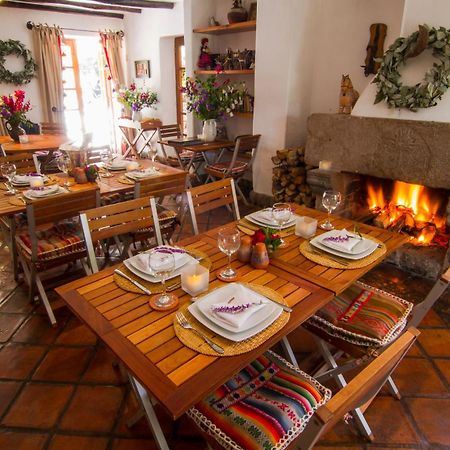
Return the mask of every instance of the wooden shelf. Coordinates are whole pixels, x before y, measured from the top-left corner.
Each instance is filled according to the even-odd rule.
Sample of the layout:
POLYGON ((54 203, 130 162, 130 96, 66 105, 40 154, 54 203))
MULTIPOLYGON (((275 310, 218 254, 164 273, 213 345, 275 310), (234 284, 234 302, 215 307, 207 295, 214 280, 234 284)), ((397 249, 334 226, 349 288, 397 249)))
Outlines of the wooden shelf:
POLYGON ((220 72, 218 72, 214 70, 195 70, 194 73, 195 74, 218 75, 230 75, 247 74, 251 74, 251 75, 255 73, 255 69, 246 69, 244 70, 228 70, 220 72))
POLYGON ((237 112, 233 114, 239 117, 251 119, 253 118, 253 112, 237 112))
POLYGON ((215 35, 233 33, 251 31, 256 31, 256 20, 253 21, 249 21, 231 24, 208 27, 197 28, 193 30, 194 33, 211 34, 217 34, 215 35))

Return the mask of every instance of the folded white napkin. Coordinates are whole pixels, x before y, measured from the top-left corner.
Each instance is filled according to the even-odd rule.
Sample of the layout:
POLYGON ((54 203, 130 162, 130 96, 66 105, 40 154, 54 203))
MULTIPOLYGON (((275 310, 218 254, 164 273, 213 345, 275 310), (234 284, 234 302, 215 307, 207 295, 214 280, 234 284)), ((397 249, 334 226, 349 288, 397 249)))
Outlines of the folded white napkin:
POLYGON ((29 183, 30 179, 30 176, 28 175, 15 175, 12 181, 16 183, 22 183, 24 184, 29 183))
POLYGON ((333 230, 325 233, 320 241, 320 243, 331 248, 348 253, 350 253, 357 243, 361 242, 361 237, 344 229, 341 230, 333 230))
MULTIPOLYGON (((135 256, 130 259, 131 263, 138 269, 146 273, 152 273, 153 271, 149 265, 149 253, 142 253, 135 256)), ((169 246, 162 246, 157 248, 163 249, 174 250, 175 267, 174 270, 175 270, 182 266, 186 263, 189 258, 189 254, 185 252, 182 252, 182 249, 175 249, 169 246)))
POLYGON ((134 170, 127 173, 127 177, 135 179, 139 179, 144 178, 158 174, 158 171, 154 168, 146 168, 148 169, 140 170, 134 170))
POLYGON ((240 300, 235 300, 228 302, 217 303, 211 306, 211 314, 237 330, 240 330, 249 319, 267 304, 262 301, 254 302, 251 300, 246 301, 244 297, 240 300))
POLYGON ((38 198, 45 197, 54 194, 58 192, 60 188, 59 185, 55 184, 56 185, 47 186, 37 189, 32 189, 28 190, 23 194, 31 197, 38 198))

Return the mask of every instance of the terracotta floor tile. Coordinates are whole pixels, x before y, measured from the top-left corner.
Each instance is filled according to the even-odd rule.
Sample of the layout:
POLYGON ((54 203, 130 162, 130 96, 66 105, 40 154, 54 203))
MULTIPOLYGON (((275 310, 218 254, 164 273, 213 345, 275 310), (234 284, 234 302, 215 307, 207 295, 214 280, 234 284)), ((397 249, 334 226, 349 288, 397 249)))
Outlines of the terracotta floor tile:
POLYGON ((71 403, 61 422, 61 429, 66 430, 73 430, 99 432, 109 432, 113 426, 117 412, 122 400, 123 394, 122 389, 117 387, 95 386, 79 386, 71 403))
POLYGON ((419 444, 420 438, 414 430, 413 426, 402 407, 401 402, 391 397, 385 397, 377 396, 364 414, 374 434, 376 442, 380 444, 419 444), (395 417, 395 421, 391 419, 395 417))
POLYGON ((12 339, 13 341, 18 342, 41 344, 48 344, 53 343, 61 330, 64 326, 65 321, 61 321, 57 314, 56 316, 58 323, 57 327, 53 327, 49 326, 48 316, 34 314, 27 320, 15 334, 12 339))
POLYGON ((436 359, 434 361, 446 379, 448 384, 450 384, 450 360, 446 360, 436 359))
POLYGON ((54 426, 70 397, 74 388, 69 385, 55 385, 37 384, 31 383, 26 386, 17 399, 3 420, 2 424, 8 426, 16 426, 48 429, 54 426))
POLYGON ((113 368, 113 362, 117 360, 113 354, 107 349, 101 346, 96 353, 82 379, 83 382, 91 383, 110 384, 122 384, 124 381, 119 368, 113 368))
POLYGON ((450 357, 450 329, 422 329, 418 339, 420 343, 424 348, 428 355, 432 357, 450 357))
POLYGON ((56 435, 52 440, 48 450, 106 450, 108 443, 108 438, 104 437, 90 437, 78 436, 60 435, 56 435))
POLYGON ((44 445, 47 439, 47 434, 24 433, 18 432, 0 431, 0 449, 9 450, 40 450, 44 448, 44 445))
POLYGON ((135 395, 131 392, 129 392, 125 401, 125 405, 123 410, 117 426, 115 430, 115 433, 132 437, 151 437, 152 434, 147 421, 145 417, 143 417, 136 423, 130 429, 127 425, 127 421, 131 419, 136 414, 139 409, 135 395))
POLYGON ((0 382, 0 417, 3 415, 12 400, 18 391, 21 385, 21 382, 10 382, 6 381, 4 382, 0 382))
POLYGON ((416 342, 413 345, 409 350, 407 354, 407 357, 424 357, 424 354, 421 349, 416 342))
POLYGON ((14 344, 9 344, 0 349, 0 378, 25 379, 38 363, 45 351, 45 347, 41 346, 14 344))
POLYGON ((155 450, 158 448, 155 443, 153 439, 115 439, 112 446, 112 450, 155 450))
POLYGON ((13 293, 5 302, 1 304, 0 308, 0 312, 5 313, 22 313, 24 314, 29 313, 36 307, 35 303, 29 301, 28 297, 28 293, 23 289, 16 289, 13 293))
POLYGON ((32 380, 48 381, 77 382, 85 368, 87 363, 93 352, 89 347, 76 348, 58 347, 52 349, 48 352, 39 366, 33 375, 32 380))
POLYGON ((355 446, 357 447, 351 446, 344 446, 346 447, 341 446, 335 447, 337 446, 331 446, 333 447, 328 446, 324 446, 318 445, 320 446, 314 446, 314 450, 362 450, 363 448, 364 447, 355 446))
POLYGON ((447 390, 437 375, 431 363, 427 360, 423 358, 405 358, 395 370, 393 378, 402 395, 414 394, 438 394, 445 395, 447 394, 447 390))
POLYGON ((430 310, 421 322, 420 327, 446 327, 445 323, 434 310, 430 310))
POLYGON ((408 399, 407 403, 416 422, 422 432, 431 444, 437 444, 450 446, 450 413, 450 399, 425 399, 419 398, 417 399, 408 399))
POLYGON ((57 344, 74 345, 95 345, 97 337, 84 325, 76 318, 72 318, 67 324, 62 332, 58 337, 56 341, 57 344))
POLYGON ((26 319, 26 315, 22 314, 8 314, 0 313, 0 342, 4 343, 7 342, 24 321, 26 319))
POLYGON ((327 432, 318 443, 319 445, 323 445, 325 446, 332 443, 344 446, 344 443, 350 445, 355 445, 359 443, 365 443, 364 439, 360 436, 355 428, 351 425, 346 424, 345 422, 341 420, 336 424, 334 428, 327 432))

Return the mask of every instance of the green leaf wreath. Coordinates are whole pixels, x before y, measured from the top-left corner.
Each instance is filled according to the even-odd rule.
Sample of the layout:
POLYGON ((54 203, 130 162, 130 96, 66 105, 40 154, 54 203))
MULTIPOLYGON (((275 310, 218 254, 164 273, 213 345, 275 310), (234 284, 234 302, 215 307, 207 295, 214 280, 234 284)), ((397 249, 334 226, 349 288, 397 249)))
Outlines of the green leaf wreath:
POLYGON ((391 45, 381 60, 381 66, 373 82, 378 85, 377 93, 374 104, 384 101, 391 107, 407 108, 413 111, 422 108, 434 107, 449 87, 450 79, 450 31, 443 27, 433 28, 424 25, 419 26, 419 30, 407 37, 400 37, 391 45), (439 61, 434 63, 432 68, 426 72, 424 79, 414 86, 402 85, 399 67, 406 63, 408 59, 421 53, 425 49, 431 49, 433 56, 439 61))
POLYGON ((20 85, 29 83, 34 76, 37 68, 30 51, 20 41, 14 40, 8 40, 4 41, 0 40, 0 83, 11 83, 15 85, 20 85), (5 66, 6 61, 5 57, 11 55, 15 55, 18 57, 23 57, 25 62, 23 71, 10 72, 5 66))

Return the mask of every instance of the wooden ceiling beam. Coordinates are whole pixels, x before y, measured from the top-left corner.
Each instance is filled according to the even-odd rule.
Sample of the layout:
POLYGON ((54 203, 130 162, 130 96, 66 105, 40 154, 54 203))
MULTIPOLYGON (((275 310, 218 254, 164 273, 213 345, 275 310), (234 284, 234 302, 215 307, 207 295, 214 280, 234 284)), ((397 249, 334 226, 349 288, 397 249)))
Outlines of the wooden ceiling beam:
POLYGON ((128 6, 143 8, 152 8, 173 9, 174 7, 174 2, 167 2, 147 0, 96 0, 97 2, 106 4, 110 4, 128 6))
POLYGON ((100 4, 98 3, 83 3, 75 1, 69 0, 17 0, 22 3, 45 4, 54 4, 71 7, 81 8, 91 10, 115 10, 125 12, 136 13, 140 13, 143 11, 141 9, 124 6, 100 4))
POLYGON ((24 3, 13 1, 0 1, 0 7, 9 7, 23 9, 28 9, 46 11, 56 12, 63 13, 80 14, 106 17, 122 19, 125 18, 123 14, 116 13, 103 11, 98 11, 82 9, 76 9, 68 7, 57 6, 37 5, 39 4, 24 3))

